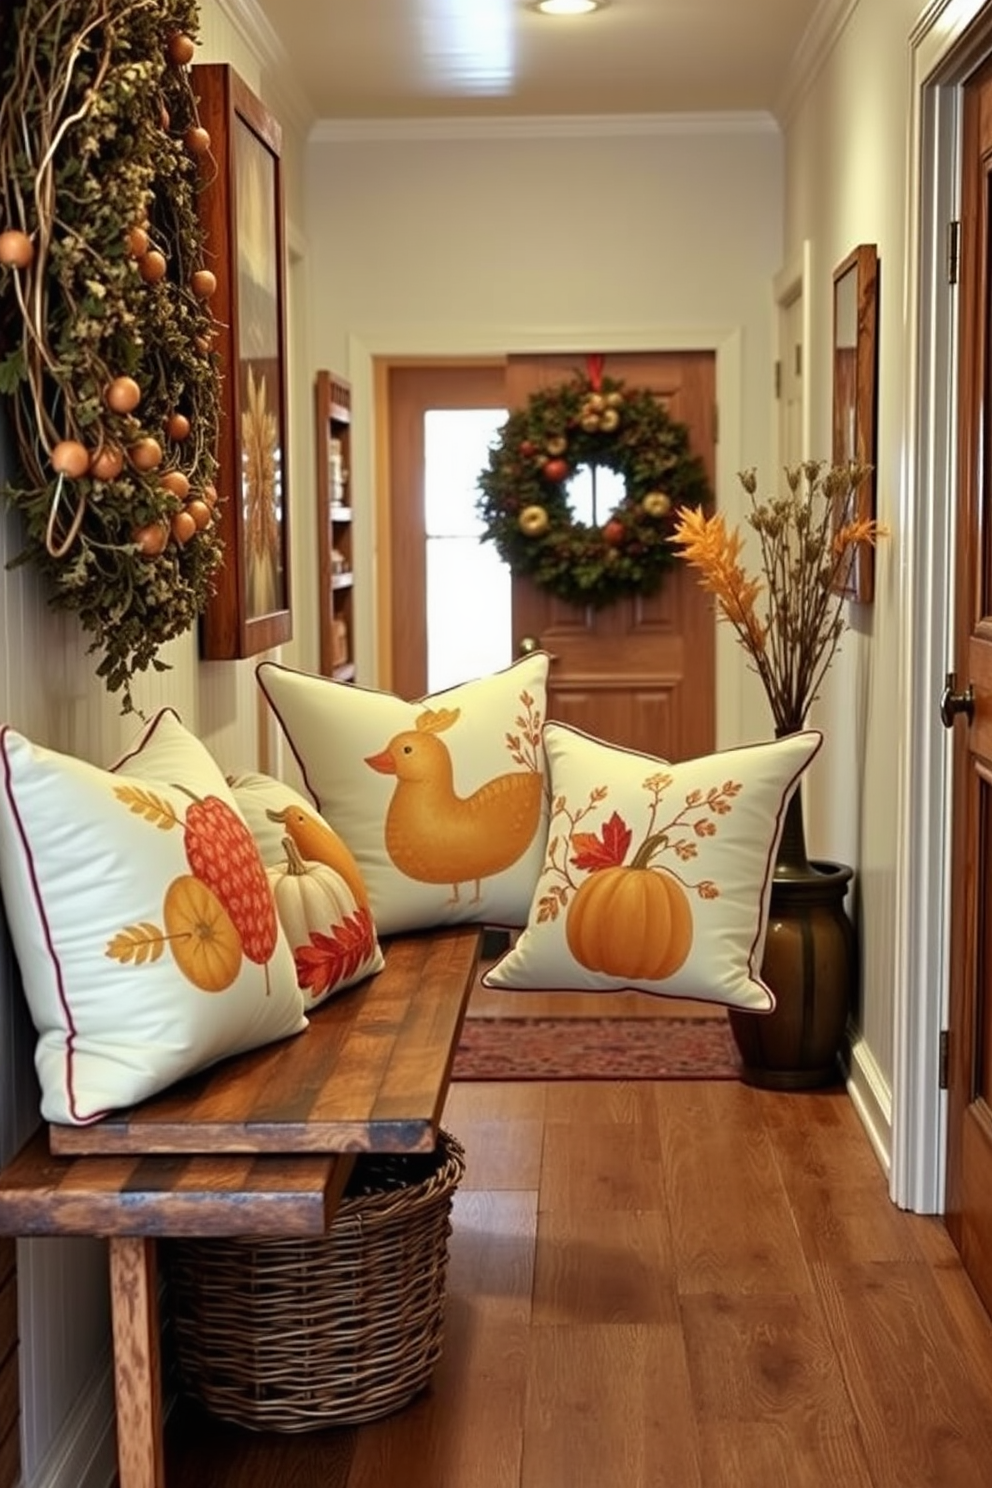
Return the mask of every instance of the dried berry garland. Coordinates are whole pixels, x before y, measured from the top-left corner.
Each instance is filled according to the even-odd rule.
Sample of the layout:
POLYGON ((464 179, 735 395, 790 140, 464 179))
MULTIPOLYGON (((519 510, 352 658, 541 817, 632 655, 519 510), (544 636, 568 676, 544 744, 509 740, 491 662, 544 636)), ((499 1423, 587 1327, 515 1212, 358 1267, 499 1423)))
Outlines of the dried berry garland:
POLYGON ((570 603, 601 607, 625 596, 651 593, 658 588, 664 572, 678 560, 670 541, 680 507, 707 505, 710 493, 702 461, 690 452, 688 430, 670 417, 658 397, 647 389, 629 389, 623 382, 602 376, 600 358, 590 358, 587 374, 533 395, 524 409, 511 413, 480 477, 477 510, 485 525, 483 540, 491 540, 515 576, 528 576, 541 588, 570 603), (568 497, 568 481, 583 465, 607 468, 624 478, 625 496, 600 525, 577 521, 568 497))
POLYGON ((75 611, 101 657, 97 672, 130 710, 132 677, 149 666, 162 669, 158 648, 192 628, 209 598, 222 554, 213 513, 220 379, 209 300, 216 280, 204 263, 204 240, 196 209, 199 158, 211 145, 198 121, 189 68, 198 35, 198 10, 192 0, 14 0, 0 35, 0 388, 6 396, 21 472, 3 494, 23 516, 25 542, 16 562, 34 562, 44 575, 54 607, 75 611))

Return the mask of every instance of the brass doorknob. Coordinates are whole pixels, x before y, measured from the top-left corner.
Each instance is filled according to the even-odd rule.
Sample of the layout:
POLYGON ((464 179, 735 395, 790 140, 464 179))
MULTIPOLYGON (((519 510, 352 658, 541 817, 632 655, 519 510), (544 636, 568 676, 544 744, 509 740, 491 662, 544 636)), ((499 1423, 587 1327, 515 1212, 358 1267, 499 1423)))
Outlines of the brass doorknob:
POLYGON ((960 693, 955 691, 956 675, 953 671, 946 674, 945 685, 940 702, 940 719, 945 728, 951 728, 957 715, 962 712, 970 722, 974 713, 974 687, 970 682, 965 691, 960 693))
POLYGON ((520 641, 518 650, 521 655, 528 655, 541 649, 539 638, 529 635, 525 635, 520 641))

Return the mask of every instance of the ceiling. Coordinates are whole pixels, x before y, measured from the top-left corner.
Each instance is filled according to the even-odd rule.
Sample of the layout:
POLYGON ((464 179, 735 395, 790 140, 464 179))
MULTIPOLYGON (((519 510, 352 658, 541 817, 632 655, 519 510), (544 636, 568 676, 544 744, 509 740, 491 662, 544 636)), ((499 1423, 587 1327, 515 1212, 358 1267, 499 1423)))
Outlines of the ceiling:
POLYGON ((289 69, 306 99, 307 112, 317 119, 494 118, 513 116, 632 115, 728 111, 778 111, 791 63, 817 11, 832 0, 610 0, 603 10, 585 17, 549 17, 537 14, 526 0, 238 0, 271 55, 289 69))

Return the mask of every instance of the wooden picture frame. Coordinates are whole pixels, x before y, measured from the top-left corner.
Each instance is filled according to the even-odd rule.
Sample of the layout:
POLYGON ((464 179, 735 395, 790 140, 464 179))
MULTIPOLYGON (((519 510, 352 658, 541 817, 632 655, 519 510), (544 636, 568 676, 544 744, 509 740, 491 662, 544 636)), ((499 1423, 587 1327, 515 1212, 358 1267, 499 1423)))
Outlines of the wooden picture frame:
MULTIPOLYGON (((845 464, 855 460, 873 468, 845 502, 838 504, 833 515, 835 530, 853 517, 871 519, 875 514, 875 486, 877 375, 878 356, 877 335, 879 271, 877 251, 874 245, 859 245, 838 265, 833 274, 833 374, 832 463, 845 464)), ((874 586, 873 550, 870 544, 859 544, 836 584, 836 590, 861 603, 872 602, 874 586)))
POLYGON ((211 304, 223 379, 218 448, 218 522, 226 553, 215 593, 204 611, 200 650, 206 659, 239 659, 268 650, 292 638, 289 550, 285 320, 285 220, 280 125, 228 64, 204 64, 192 68, 200 122, 210 136, 210 151, 202 157, 199 202, 206 240, 207 262, 218 278, 211 304))

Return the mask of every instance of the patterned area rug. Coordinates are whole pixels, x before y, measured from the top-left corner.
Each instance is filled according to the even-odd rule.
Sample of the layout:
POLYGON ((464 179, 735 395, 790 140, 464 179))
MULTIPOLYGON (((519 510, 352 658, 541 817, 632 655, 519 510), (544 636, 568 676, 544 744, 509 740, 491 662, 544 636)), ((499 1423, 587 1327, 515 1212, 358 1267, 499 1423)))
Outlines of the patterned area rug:
POLYGON ((587 1018, 533 1019, 511 1018, 473 1018, 466 1020, 453 1068, 454 1080, 635 1080, 738 1079, 742 1063, 726 1018, 591 1019, 587 1018))

